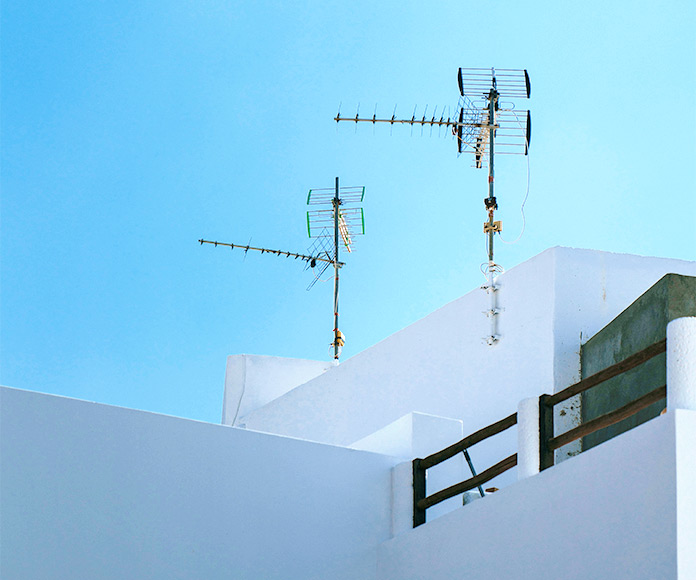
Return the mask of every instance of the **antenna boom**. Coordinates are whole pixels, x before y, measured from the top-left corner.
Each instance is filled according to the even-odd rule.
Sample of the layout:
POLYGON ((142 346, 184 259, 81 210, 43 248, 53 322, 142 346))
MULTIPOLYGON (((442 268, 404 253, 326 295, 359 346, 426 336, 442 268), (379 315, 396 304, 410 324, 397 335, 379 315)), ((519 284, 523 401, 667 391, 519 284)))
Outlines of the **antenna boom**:
MULTIPOLYGON (((392 118, 386 119, 381 119, 372 117, 368 118, 352 117, 342 117, 338 114, 333 120, 337 122, 344 121, 356 122, 383 123, 396 124, 419 125, 423 126, 427 125, 431 126, 448 127, 479 127, 492 128, 486 123, 460 123, 451 119, 443 120, 413 119, 396 119, 392 118)), ((493 126, 493 128, 498 128, 498 126, 493 126)))
MULTIPOLYGON (((300 259, 306 262, 326 262, 330 264, 334 264, 334 260, 322 257, 319 255, 312 256, 289 252, 258 247, 254 247, 247 245, 243 245, 200 239, 198 240, 201 245, 205 243, 216 246, 221 246, 230 247, 231 249, 238 248, 246 251, 250 250, 259 251, 262 253, 267 253, 274 254, 278 256, 293 257, 296 259, 300 259)), ((346 264, 342 262, 338 262, 338 267, 342 267, 346 264)))

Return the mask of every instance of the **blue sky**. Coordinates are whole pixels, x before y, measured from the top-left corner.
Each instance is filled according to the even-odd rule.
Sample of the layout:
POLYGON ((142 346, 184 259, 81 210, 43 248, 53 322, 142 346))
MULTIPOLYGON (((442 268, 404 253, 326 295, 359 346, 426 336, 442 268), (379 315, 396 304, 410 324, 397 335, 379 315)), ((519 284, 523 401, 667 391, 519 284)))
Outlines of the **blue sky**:
MULTIPOLYGON (((366 232, 344 268, 341 283, 341 327, 347 338, 344 360, 481 284, 479 266, 485 259, 483 198, 487 193, 487 173, 472 168, 470 156, 458 157, 451 137, 417 129, 338 125, 331 120, 337 111, 390 114, 457 105, 457 67, 527 68, 531 78, 533 120, 526 232, 516 245, 497 244, 496 259, 507 269, 552 246, 559 245, 696 260, 696 40, 696 9, 690 0, 663 2, 402 2, 229 2, 206 0, 55 2, 7 0, 2 4, 1 384, 215 422, 220 420, 225 356, 246 353, 328 360, 332 325, 332 283, 305 290, 312 276, 296 261, 197 245, 202 238, 304 252, 309 246, 305 218, 307 189, 331 186, 338 175, 344 185, 365 185, 366 232)), ((526 191, 527 158, 505 156, 496 165, 496 188, 505 238, 514 240, 521 228, 520 207, 526 191)))

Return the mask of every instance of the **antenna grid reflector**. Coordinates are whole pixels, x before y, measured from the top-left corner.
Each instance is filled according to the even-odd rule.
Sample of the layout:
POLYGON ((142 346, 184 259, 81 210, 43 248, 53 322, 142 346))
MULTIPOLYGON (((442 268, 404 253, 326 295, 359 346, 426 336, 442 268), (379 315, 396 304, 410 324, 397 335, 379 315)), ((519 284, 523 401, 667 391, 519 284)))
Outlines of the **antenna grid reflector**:
POLYGON ((529 98, 531 94, 531 87, 527 70, 509 69, 475 68, 459 68, 458 81, 461 96, 466 94, 471 97, 488 96, 491 88, 495 88, 500 97, 519 98, 529 98))
MULTIPOLYGON (((324 188, 322 189, 310 189, 307 200, 307 205, 331 205, 335 195, 335 188, 324 188)), ((362 203, 365 192, 364 186, 339 187, 339 197, 342 205, 349 203, 362 203)))
MULTIPOLYGON (((531 117, 529 111, 516 109, 500 109, 496 111, 495 132, 495 154, 510 155, 527 155, 531 136, 531 117)), ((487 158, 489 147, 491 127, 478 121, 486 112, 486 107, 472 109, 466 102, 470 103, 466 96, 460 99, 460 104, 463 99, 466 104, 462 105, 463 116, 462 130, 457 132, 458 148, 458 153, 473 153, 476 159, 475 167, 487 167, 487 158), (468 123, 467 119, 474 119, 468 123)))

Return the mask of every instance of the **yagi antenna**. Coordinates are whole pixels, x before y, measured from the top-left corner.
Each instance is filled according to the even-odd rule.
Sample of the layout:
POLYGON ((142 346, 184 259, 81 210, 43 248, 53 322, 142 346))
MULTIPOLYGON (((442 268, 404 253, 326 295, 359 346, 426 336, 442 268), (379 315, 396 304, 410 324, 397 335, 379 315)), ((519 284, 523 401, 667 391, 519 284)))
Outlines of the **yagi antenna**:
POLYGON ((502 231, 502 221, 495 221, 495 212, 498 208, 494 190, 494 162, 496 154, 509 154, 528 155, 531 138, 531 116, 529 111, 515 108, 514 100, 531 97, 531 86, 527 70, 483 68, 459 68, 457 79, 460 97, 455 115, 445 117, 443 108, 439 119, 434 115, 428 119, 425 110, 421 118, 415 112, 410 119, 396 119, 395 114, 390 118, 360 118, 358 113, 355 117, 343 117, 339 114, 333 119, 337 122, 344 121, 380 123, 426 126, 450 129, 456 141, 458 154, 469 153, 473 155, 475 168, 488 167, 488 195, 484 200, 488 218, 483 228, 487 238, 488 259, 487 272, 488 283, 484 287, 491 296, 491 307, 487 314, 491 320, 491 334, 485 339, 491 345, 498 341, 496 317, 499 311, 496 305, 494 277, 501 269, 494 261, 494 236, 502 231))
MULTIPOLYGON (((310 267, 314 268, 317 262, 326 262, 328 265, 333 264, 333 260, 321 255, 306 255, 280 250, 276 250, 259 247, 255 247, 248 245, 244 245, 199 239, 198 242, 201 244, 210 244, 216 246, 229 247, 233 249, 237 248, 243 250, 245 254, 250 250, 258 251, 262 253, 267 253, 281 257, 283 256, 287 258, 292 257, 295 259, 300 259, 310 267)), ((338 264, 340 268, 346 264, 340 262, 338 264)))
MULTIPOLYGON (((307 225, 309 238, 316 238, 314 247, 319 255, 331 256, 334 266, 334 339, 331 345, 334 351, 333 358, 337 364, 345 341, 338 324, 339 308, 339 250, 342 245, 348 252, 352 251, 355 236, 365 234, 363 209, 356 206, 364 201, 365 187, 339 187, 339 178, 335 177, 335 188, 317 189, 310 189, 306 203, 311 206, 324 206, 328 208, 307 211, 307 225)), ((323 268, 316 274, 315 283, 319 276, 328 268, 323 268)))

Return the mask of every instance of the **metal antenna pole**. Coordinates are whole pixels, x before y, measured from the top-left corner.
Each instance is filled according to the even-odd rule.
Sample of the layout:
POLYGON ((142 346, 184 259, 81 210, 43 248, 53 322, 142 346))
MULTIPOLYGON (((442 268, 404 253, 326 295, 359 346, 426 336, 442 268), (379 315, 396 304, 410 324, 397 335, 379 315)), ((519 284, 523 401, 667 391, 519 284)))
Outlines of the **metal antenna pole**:
POLYGON ((338 362, 339 355, 338 302, 339 278, 339 210, 340 201, 339 194, 339 177, 335 177, 335 194, 332 201, 334 217, 334 243, 335 247, 334 264, 335 273, 334 286, 334 360, 338 362))
POLYGON ((340 245, 343 244, 348 253, 352 252, 353 236, 364 235, 365 231, 363 208, 354 206, 362 203, 365 191, 363 186, 339 187, 339 177, 335 177, 335 187, 315 189, 310 189, 306 205, 314 205, 325 206, 326 209, 311 210, 307 212, 308 237, 317 239, 316 245, 320 241, 321 252, 316 252, 326 256, 334 265, 334 338, 330 345, 333 349, 333 356, 334 364, 338 364, 338 360, 345 342, 344 337, 339 329, 339 269, 343 264, 339 261, 340 245))
POLYGON ((484 224, 484 231, 488 236, 488 281, 486 290, 490 297, 490 308, 487 314, 490 320, 490 333, 486 340, 490 346, 498 340, 497 329, 497 319, 498 311, 495 281, 494 238, 496 232, 501 230, 501 222, 495 222, 494 213, 498 207, 495 195, 494 184, 495 175, 494 166, 496 122, 496 114, 498 106, 498 97, 497 84, 494 68, 491 72, 492 85, 488 97, 488 119, 489 171, 488 181, 489 187, 488 197, 484 199, 485 206, 488 212, 488 222, 484 224))
POLYGON ((494 193, 494 152, 495 132, 497 101, 498 96, 495 76, 493 76, 493 86, 490 91, 489 96, 489 175, 488 179, 489 183, 489 194, 485 202, 486 207, 489 215, 488 226, 488 252, 489 266, 492 266, 494 259, 494 236, 496 229, 494 222, 494 212, 497 208, 497 202, 494 193))

